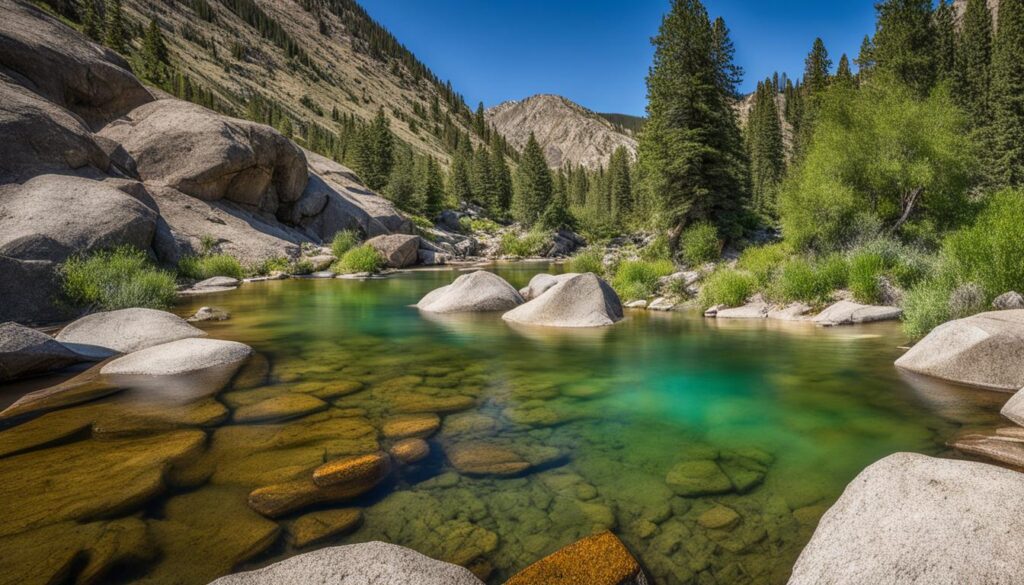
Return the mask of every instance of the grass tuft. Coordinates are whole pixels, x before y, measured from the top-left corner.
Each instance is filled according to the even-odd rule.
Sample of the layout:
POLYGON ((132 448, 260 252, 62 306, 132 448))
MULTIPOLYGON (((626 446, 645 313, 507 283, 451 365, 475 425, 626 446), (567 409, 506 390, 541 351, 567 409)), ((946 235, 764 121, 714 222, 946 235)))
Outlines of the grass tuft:
POLYGON ((343 255, 333 268, 335 272, 344 273, 357 273, 364 272, 373 273, 378 272, 385 266, 385 260, 377 250, 371 246, 364 244, 351 249, 343 255))
POLYGON ((99 310, 112 310, 137 307, 164 309, 173 304, 176 295, 175 280, 173 274, 156 268, 144 252, 129 246, 124 246, 108 251, 103 251, 87 256, 72 257, 60 267, 64 293, 74 305, 99 310))

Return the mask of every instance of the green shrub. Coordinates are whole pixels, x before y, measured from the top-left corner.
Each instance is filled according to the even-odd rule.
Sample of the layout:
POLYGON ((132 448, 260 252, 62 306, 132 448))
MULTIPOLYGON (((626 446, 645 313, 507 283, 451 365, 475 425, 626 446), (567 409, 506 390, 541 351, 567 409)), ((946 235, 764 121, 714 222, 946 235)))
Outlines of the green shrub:
POLYGON ((225 276, 240 279, 245 277, 245 271, 238 259, 226 254, 211 254, 199 256, 187 256, 179 259, 178 270, 179 275, 185 278, 197 280, 203 280, 217 276, 225 276))
POLYGON ((76 305, 101 310, 112 310, 135 307, 156 308, 168 308, 173 302, 176 295, 175 280, 172 274, 155 267, 144 252, 129 246, 125 246, 109 251, 99 252, 87 257, 74 257, 65 262, 61 269, 64 292, 70 301, 76 305))
POLYGON ((483 218, 472 218, 468 216, 464 216, 459 219, 459 224, 463 231, 470 234, 475 233, 495 234, 500 230, 501 226, 497 223, 489 219, 483 218))
POLYGON ((210 235, 207 234, 200 237, 200 254, 205 256, 210 254, 212 254, 218 243, 217 239, 210 235))
POLYGON ((941 255, 942 270, 957 284, 972 282, 981 286, 990 299, 1011 290, 1024 291, 1024 214, 1024 191, 1004 190, 992 196, 984 210, 972 226, 950 235, 943 244, 941 255))
POLYGON ((352 230, 343 230, 336 233, 333 238, 331 244, 332 253, 335 257, 340 258, 347 252, 358 244, 360 240, 358 234, 352 230))
POLYGON ((644 299, 653 295, 657 292, 660 278, 672 274, 675 270, 674 264, 668 260, 645 261, 641 260, 624 260, 619 263, 611 282, 612 286, 623 300, 633 300, 644 299))
POLYGON ((642 260, 650 261, 663 260, 671 260, 672 255, 669 247, 668 238, 662 234, 653 239, 650 243, 639 251, 639 255, 642 260))
POLYGON ((712 306, 720 304, 733 307, 745 304, 748 298, 753 295, 757 287, 756 277, 749 273, 728 268, 724 268, 716 271, 706 278, 700 293, 699 300, 702 309, 706 309, 712 306))
POLYGON ((737 268, 748 271, 756 278, 760 287, 767 287, 773 280, 777 270, 792 253, 791 247, 784 243, 778 243, 746 248, 737 262, 737 268))
POLYGON ((290 261, 285 257, 274 257, 265 259, 257 264, 250 266, 249 273, 256 276, 265 276, 275 272, 289 273, 290 269, 290 261))
POLYGON ((803 302, 813 304, 822 303, 828 301, 833 291, 846 285, 847 267, 844 258, 838 254, 834 254, 818 260, 801 257, 794 257, 787 260, 779 266, 774 280, 769 287, 769 295, 772 299, 783 302, 803 302))
POLYGON ((511 231, 506 233, 501 237, 500 248, 502 254, 512 256, 526 257, 535 256, 543 253, 545 247, 549 240, 548 235, 543 232, 531 232, 523 236, 511 231))
POLYGON ((603 257, 602 249, 597 248, 587 248, 575 254, 566 264, 566 271, 576 273, 592 273, 600 275, 604 272, 603 257))
POLYGON ((849 262, 849 288, 857 302, 869 304, 876 304, 881 302, 880 278, 886 273, 887 265, 886 259, 882 254, 866 249, 862 249, 851 254, 849 262))
POLYGON ((951 287, 949 282, 936 278, 923 282, 906 292, 903 298, 903 329, 910 336, 915 339, 923 337, 935 327, 951 319, 950 307, 951 287))
POLYGON ((694 225, 684 231, 680 237, 680 248, 684 261, 693 266, 712 261, 718 258, 720 254, 719 236, 716 227, 709 223, 703 222, 694 225))
POLYGON ((379 271, 385 266, 385 260, 377 250, 371 246, 365 244, 360 246, 353 248, 344 254, 339 261, 335 264, 336 272, 347 273, 358 273, 363 272, 374 273, 379 271))
POLYGON ((427 218, 423 216, 413 214, 409 214, 408 217, 417 228, 424 229, 433 229, 435 226, 434 222, 427 218))
POLYGON ((299 276, 312 274, 315 270, 315 268, 311 261, 307 257, 290 264, 288 268, 288 273, 292 275, 299 275, 299 276))

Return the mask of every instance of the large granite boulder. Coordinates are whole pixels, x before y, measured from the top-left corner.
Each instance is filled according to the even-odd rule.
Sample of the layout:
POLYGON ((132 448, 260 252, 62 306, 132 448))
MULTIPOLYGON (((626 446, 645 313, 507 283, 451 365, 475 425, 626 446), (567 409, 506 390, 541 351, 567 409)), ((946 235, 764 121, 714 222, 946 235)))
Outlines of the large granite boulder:
POLYGON ((1024 296, 1015 291, 1010 291, 995 298, 992 303, 992 308, 996 310, 1005 310, 1024 309, 1024 296))
POLYGON ((105 365, 101 370, 102 375, 148 376, 170 376, 197 372, 216 367, 240 367, 254 352, 249 346, 236 342, 211 339, 187 338, 147 348, 116 359, 105 365))
POLYGON ((1024 310, 1010 310, 984 313, 948 322, 937 327, 896 361, 896 366, 908 371, 935 377, 961 384, 1009 392, 1015 392, 1024 386, 1024 310))
POLYGON ((902 316, 902 310, 896 307, 862 305, 849 301, 840 301, 828 307, 811 320, 819 325, 830 326, 846 325, 897 320, 902 316))
POLYGON ((62 368, 82 360, 79 356, 42 332, 10 322, 0 324, 0 382, 12 380, 62 368))
POLYGON ((484 271, 478 271, 460 276, 451 284, 432 291, 423 297, 417 305, 420 310, 433 313, 456 313, 479 312, 506 311, 522 304, 523 300, 519 293, 510 284, 500 277, 492 273, 484 271))
POLYGON ((542 274, 535 275, 529 282, 528 285, 519 291, 522 297, 527 301, 533 300, 562 281, 577 275, 579 273, 567 273, 558 275, 542 274))
POLYGON ((91 128, 96 129, 154 98, 131 72, 128 63, 114 52, 93 42, 44 12, 27 0, 0 0, 0 11, 3 15, 3 25, 0 29, 0 66, 20 76, 32 91, 80 116, 91 128))
POLYGON ((1024 555, 1020 554, 1020 544, 1024 539, 1024 501, 1019 497, 1024 491, 1024 474, 986 464, 939 459, 916 454, 898 453, 871 465, 849 484, 841 497, 823 517, 813 537, 795 565, 789 585, 857 585, 880 583, 895 585, 958 585, 968 583, 1019 583, 1024 572, 1024 555))
POLYGON ((606 531, 573 543, 532 564, 509 579, 505 585, 647 585, 648 582, 638 562, 630 553, 619 539, 610 532, 606 531))
POLYGON ((597 327, 611 325, 621 320, 624 314, 621 302, 614 290, 604 281, 592 273, 587 273, 574 276, 559 283, 537 298, 504 314, 502 318, 507 321, 520 324, 572 328, 597 327))
POLYGON ((209 585, 306 585, 314 583, 329 583, 333 585, 484 585, 470 571, 464 568, 435 560, 401 546, 379 542, 370 542, 358 544, 326 548, 292 557, 261 569, 222 577, 209 585))
POLYGON ((377 236, 369 240, 365 244, 374 248, 384 259, 388 268, 405 268, 416 264, 418 260, 418 252, 420 244, 420 237, 415 235, 394 234, 377 236))
POLYGON ((179 317, 168 312, 143 308, 134 308, 91 314, 72 322, 57 334, 56 340, 78 353, 91 358, 102 359, 121 353, 131 353, 155 346, 189 338, 204 337, 206 333, 194 327, 179 317))
POLYGON ((133 160, 136 171, 143 181, 169 186, 191 196, 208 201, 225 199, 273 214, 286 214, 291 205, 300 199, 307 182, 306 158, 300 148, 271 127, 220 115, 198 105, 174 99, 164 99, 146 104, 130 112, 124 120, 118 120, 103 128, 99 135, 119 143, 133 160))
POLYGON ((1001 410, 1001 414, 1018 425, 1024 427, 1024 391, 1019 390, 1007 401, 1001 410))

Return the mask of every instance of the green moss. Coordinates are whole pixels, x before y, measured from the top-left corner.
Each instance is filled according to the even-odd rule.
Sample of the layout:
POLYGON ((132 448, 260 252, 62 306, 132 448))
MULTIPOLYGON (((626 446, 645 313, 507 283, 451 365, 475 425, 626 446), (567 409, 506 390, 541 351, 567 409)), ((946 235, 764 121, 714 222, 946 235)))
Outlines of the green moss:
POLYGON ((68 260, 61 268, 64 292, 70 301, 77 306, 94 308, 100 310, 113 310, 132 307, 167 308, 173 303, 176 294, 175 281, 172 274, 155 267, 144 252, 129 246, 123 246, 110 251, 99 252, 87 257, 75 257, 68 260))
POLYGON ((366 244, 353 248, 344 254, 334 266, 336 272, 345 273, 356 273, 365 272, 374 273, 379 271, 384 267, 385 263, 384 259, 376 249, 366 244))
POLYGON ((703 310, 715 305, 738 306, 745 304, 748 298, 757 290, 757 279, 748 272, 740 271, 728 268, 722 268, 711 274, 705 281, 700 294, 699 301, 703 310))
POLYGON ((611 283, 616 292, 625 300, 644 299, 654 295, 658 290, 660 278, 672 274, 675 270, 675 266, 671 261, 665 260, 648 261, 642 260, 624 260, 618 265, 611 283))

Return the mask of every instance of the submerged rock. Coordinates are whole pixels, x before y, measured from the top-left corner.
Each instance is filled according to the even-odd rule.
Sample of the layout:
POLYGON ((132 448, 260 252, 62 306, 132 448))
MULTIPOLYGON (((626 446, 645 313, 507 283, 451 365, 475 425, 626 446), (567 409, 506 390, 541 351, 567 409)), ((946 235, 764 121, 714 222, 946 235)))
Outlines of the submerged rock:
POLYGON ((1015 392, 1024 387, 1024 310, 1014 310, 984 313, 948 322, 937 327, 894 363, 897 367, 913 372, 967 385, 1003 391, 1015 392))
POLYGON ((646 585, 648 582, 638 562, 629 552, 620 540, 611 533, 606 531, 583 539, 565 547, 527 567, 509 579, 505 585, 646 585))
POLYGON ((1001 410, 1001 414, 1005 417, 1018 425, 1024 427, 1024 392, 1018 391, 1007 401, 1001 410))
POLYGON ((897 453, 871 465, 849 484, 844 493, 826 514, 794 567, 790 585, 858 585, 868 583, 955 585, 966 583, 1016 583, 1024 572, 1024 557, 1020 553, 1020 544, 1024 538, 1024 504, 1018 494, 1024 493, 1024 474, 980 463, 939 459, 916 454, 897 453))
POLYGON ((616 293, 608 284, 592 273, 574 275, 558 283, 544 294, 533 300, 504 314, 502 319, 516 324, 572 328, 600 327, 611 325, 621 320, 624 315, 621 303, 616 293))
POLYGON ((394 234, 377 236, 369 240, 365 244, 374 248, 384 258, 387 268, 405 268, 416 264, 419 258, 418 253, 420 245, 420 237, 415 235, 394 234))
POLYGON ((39 331, 10 322, 0 324, 0 382, 12 380, 63 368, 82 360, 79 356, 49 336, 39 331))
POLYGON ((206 333, 190 325, 183 319, 165 311, 141 308, 132 308, 91 314, 71 323, 58 333, 56 340, 78 353, 90 358, 103 359, 119 353, 129 353, 183 339, 203 337, 206 333))
POLYGON ((965 453, 997 462, 1020 469, 1024 469, 1024 438, 1001 435, 997 433, 984 434, 967 434, 952 441, 948 444, 955 449, 965 453))
POLYGON ((359 544, 326 548, 292 557, 262 569, 223 577, 209 585, 299 585, 315 583, 334 583, 341 585, 370 583, 377 585, 484 585, 468 569, 434 560, 416 552, 396 545, 379 542, 368 542, 359 544))
POLYGON ((0 413, 0 418, 11 418, 32 413, 61 408, 89 401, 121 391, 121 389, 100 377, 100 370, 102 366, 98 365, 60 384, 23 395, 17 401, 0 413))
POLYGON ((187 319, 188 322, 223 321, 230 319, 230 313, 223 309, 217 307, 203 306, 195 314, 187 319))
POLYGON ((425 413, 421 414, 399 415, 385 420, 382 431, 386 438, 424 438, 430 436, 440 428, 440 417, 433 413, 425 413))
POLYGON ((731 480, 714 460, 696 460, 681 463, 672 468, 666 476, 666 483, 677 495, 691 497, 729 493, 735 490, 731 480))
POLYGON ((402 440, 396 443, 389 449, 389 453, 397 460, 403 463, 410 464, 421 460, 427 457, 431 451, 428 443, 422 439, 414 438, 402 440))
POLYGON ((897 320, 902 316, 902 310, 896 307, 876 306, 863 305, 849 301, 840 301, 830 306, 811 320, 819 325, 832 326, 845 325, 897 320))
POLYGON ((190 338, 171 342, 145 349, 114 360, 102 368, 101 373, 107 375, 166 376, 191 373, 215 367, 232 367, 233 371, 228 376, 232 375, 253 352, 250 347, 242 343, 210 339, 190 338))
POLYGON ((362 522, 362 511, 357 508, 342 508, 344 509, 317 511, 304 515, 295 520, 288 525, 288 533, 293 546, 297 548, 303 548, 320 542, 328 538, 348 533, 355 529, 362 522))
POLYGON ((459 277, 451 284, 432 291, 422 298, 416 306, 421 310, 433 313, 454 313, 477 312, 506 311, 522 304, 523 300, 519 293, 501 277, 487 271, 477 271, 459 277))
POLYGON ((329 405, 317 397, 305 394, 291 393, 285 393, 253 404, 239 407, 234 413, 233 418, 235 422, 248 423, 285 420, 302 416, 327 409, 329 405))
POLYGON ((313 482, 322 487, 341 485, 347 485, 367 492, 389 474, 391 467, 390 457, 385 453, 379 452, 371 454, 339 459, 326 463, 313 471, 313 482))

